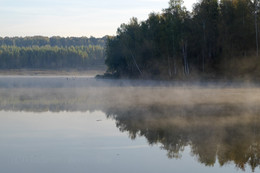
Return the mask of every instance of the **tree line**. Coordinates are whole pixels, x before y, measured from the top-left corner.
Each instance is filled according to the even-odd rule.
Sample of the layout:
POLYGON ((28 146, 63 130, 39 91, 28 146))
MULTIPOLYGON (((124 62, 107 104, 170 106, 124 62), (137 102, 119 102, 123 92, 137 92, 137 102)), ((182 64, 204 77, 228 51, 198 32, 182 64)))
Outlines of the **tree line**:
POLYGON ((79 46, 86 46, 90 45, 95 46, 99 46, 104 47, 105 45, 106 40, 106 36, 105 36, 101 38, 96 38, 91 36, 90 38, 86 37, 65 37, 55 36, 51 37, 37 36, 31 36, 33 37, 28 36, 26 37, 0 37, 0 46, 6 45, 7 46, 27 47, 36 46, 46 46, 48 45, 53 47, 54 46, 62 47, 79 46))
POLYGON ((258 50, 259 38, 259 0, 203 0, 193 5, 193 9, 190 13, 183 5, 183 0, 170 0, 168 8, 163 9, 161 13, 151 13, 147 20, 139 22, 137 18, 132 18, 128 24, 123 24, 118 28, 116 37, 109 37, 106 46, 106 63, 108 67, 108 72, 120 77, 133 77, 150 78, 154 77, 170 79, 201 76, 210 77, 221 77, 225 76, 230 77, 248 76, 253 77, 259 77, 260 71, 260 62, 258 50))
POLYGON ((105 59, 104 51, 104 47, 106 38, 95 38, 93 37, 89 38, 83 37, 79 38, 75 37, 70 37, 66 38, 60 37, 51 37, 51 38, 39 36, 33 37, 10 37, 0 38, 0 69, 83 69, 88 69, 103 68, 105 59))

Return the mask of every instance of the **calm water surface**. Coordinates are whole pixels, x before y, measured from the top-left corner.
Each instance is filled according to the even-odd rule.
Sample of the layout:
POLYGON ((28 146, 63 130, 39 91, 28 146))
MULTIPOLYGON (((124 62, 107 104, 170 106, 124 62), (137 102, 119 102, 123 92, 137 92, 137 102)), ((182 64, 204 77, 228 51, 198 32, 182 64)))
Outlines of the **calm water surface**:
POLYGON ((92 78, 64 77, 15 77, 0 77, 0 164, 1 172, 8 173, 40 173, 53 172, 57 173, 82 172, 100 173, 107 172, 132 172, 152 173, 163 172, 258 172, 260 161, 260 89, 256 86, 244 85, 234 86, 228 84, 208 85, 200 84, 183 86, 176 83, 152 81, 126 81, 96 80, 92 78))

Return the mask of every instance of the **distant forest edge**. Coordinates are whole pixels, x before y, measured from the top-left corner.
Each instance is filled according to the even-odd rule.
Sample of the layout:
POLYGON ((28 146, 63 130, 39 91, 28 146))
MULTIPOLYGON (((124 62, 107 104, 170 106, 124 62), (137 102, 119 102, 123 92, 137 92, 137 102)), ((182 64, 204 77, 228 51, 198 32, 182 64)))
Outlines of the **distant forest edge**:
POLYGON ((58 69, 56 70, 65 69, 76 69, 81 70, 96 69, 105 68, 105 56, 104 47, 106 43, 106 37, 100 38, 88 37, 51 37, 36 36, 32 37, 0 37, 0 70, 19 69, 58 69))
POLYGON ((260 19, 259 8, 259 0, 201 0, 193 6, 193 10, 189 13, 183 5, 183 0, 170 0, 169 7, 165 9, 160 13, 151 13, 147 20, 139 22, 137 18, 132 18, 128 24, 123 24, 118 28, 116 37, 108 37, 106 49, 106 63, 108 67, 108 74, 119 77, 140 78, 179 79, 198 77, 215 78, 236 77, 260 79, 259 35, 259 23, 260 19))

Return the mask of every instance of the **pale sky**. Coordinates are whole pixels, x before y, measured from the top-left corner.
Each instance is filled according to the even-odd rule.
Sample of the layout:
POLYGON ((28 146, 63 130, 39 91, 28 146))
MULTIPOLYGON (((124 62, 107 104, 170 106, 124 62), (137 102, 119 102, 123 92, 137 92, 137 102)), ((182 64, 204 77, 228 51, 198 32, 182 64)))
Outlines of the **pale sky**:
MULTIPOLYGON (((148 14, 152 12, 161 12, 161 10, 168 7, 168 0, 0 0, 0 37, 11 36, 32 36, 36 35, 49 36, 88 36, 101 37, 107 35, 115 35, 118 27, 123 23, 128 23, 131 17, 136 17, 140 20, 145 20, 148 18, 148 14)), ((193 3, 198 2, 195 0, 184 0, 184 5, 190 10, 193 3)))

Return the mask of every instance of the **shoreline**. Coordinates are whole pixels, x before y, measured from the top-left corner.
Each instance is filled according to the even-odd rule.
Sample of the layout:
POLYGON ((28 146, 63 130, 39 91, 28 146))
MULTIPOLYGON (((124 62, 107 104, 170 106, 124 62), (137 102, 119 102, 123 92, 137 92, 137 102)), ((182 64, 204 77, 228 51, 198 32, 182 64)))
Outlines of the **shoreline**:
POLYGON ((81 76, 94 77, 97 75, 101 75, 105 73, 105 69, 81 70, 72 69, 64 70, 51 70, 33 69, 17 69, 19 70, 13 69, 15 70, 0 70, 0 76, 4 77, 13 76, 81 76))
POLYGON ((210 86, 214 85, 219 86, 235 86, 239 87, 244 86, 249 86, 260 87, 260 78, 254 77, 256 78, 242 77, 213 77, 205 76, 197 77, 199 76, 193 77, 189 77, 180 79, 176 79, 144 78, 138 78, 116 77, 113 75, 108 75, 105 68, 101 68, 99 69, 68 69, 57 70, 51 69, 52 70, 32 69, 18 69, 4 70, 0 70, 0 78, 6 78, 10 77, 11 78, 15 77, 16 78, 31 77, 35 78, 40 77, 45 77, 49 78, 56 77, 65 77, 69 79, 72 78, 92 78, 99 79, 107 81, 113 80, 119 82, 133 83, 133 84, 138 86, 138 83, 143 83, 148 84, 156 84, 172 86, 172 85, 187 86, 210 86))

